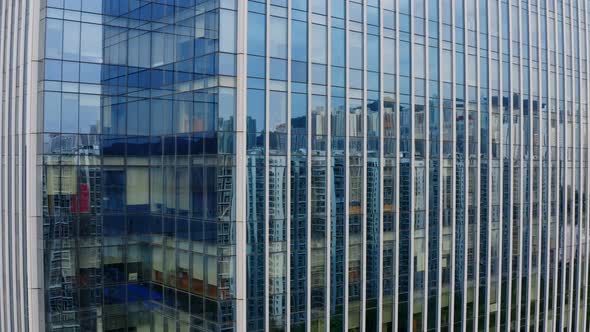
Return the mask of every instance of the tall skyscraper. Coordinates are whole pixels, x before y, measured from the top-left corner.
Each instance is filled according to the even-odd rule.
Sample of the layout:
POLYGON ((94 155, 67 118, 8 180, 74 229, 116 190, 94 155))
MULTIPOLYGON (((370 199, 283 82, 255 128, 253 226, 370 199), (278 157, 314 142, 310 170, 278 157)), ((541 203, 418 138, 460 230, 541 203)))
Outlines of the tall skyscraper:
POLYGON ((0 13, 0 331, 530 331, 590 331, 589 190, 590 2, 575 0, 1 0, 0 13))

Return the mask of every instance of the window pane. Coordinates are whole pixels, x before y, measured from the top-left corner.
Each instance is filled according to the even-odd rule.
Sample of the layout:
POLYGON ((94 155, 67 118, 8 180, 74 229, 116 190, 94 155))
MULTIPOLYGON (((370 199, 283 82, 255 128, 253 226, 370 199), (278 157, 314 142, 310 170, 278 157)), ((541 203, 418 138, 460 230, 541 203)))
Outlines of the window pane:
POLYGON ((51 92, 46 92, 44 95, 44 124, 45 132, 60 132, 61 107, 61 93, 51 92))
POLYGON ((80 133, 98 133, 98 129, 100 124, 100 96, 96 95, 91 95, 81 94, 79 98, 80 98, 80 133))
POLYGON ((272 91, 270 93, 269 117, 270 123, 270 132, 286 132, 287 110, 287 102, 286 93, 282 92, 272 91))
POLYGON ((276 17, 272 16, 270 19, 270 57, 285 58, 287 57, 287 23, 286 19, 276 17))
POLYGON ((219 34, 220 44, 219 48, 221 52, 235 53, 236 44, 236 29, 235 25, 236 21, 236 15, 234 11, 224 10, 220 10, 220 17, 219 19, 222 24, 219 24, 220 29, 219 34))
POLYGON ((79 103, 78 98, 78 94, 64 93, 62 96, 62 126, 61 131, 65 133, 78 133, 78 109, 79 103))
POLYGON ((265 16, 260 14, 250 12, 248 16, 248 54, 265 56, 265 39, 266 31, 265 16))
POLYGON ((89 24, 83 23, 81 30, 81 60, 89 62, 102 62, 102 53, 103 47, 102 36, 103 30, 102 26, 93 24, 89 24))
POLYGON ((265 95, 264 90, 248 89, 248 93, 247 100, 248 105, 247 114, 248 132, 257 132, 264 131, 265 127, 265 95))
POLYGON ((48 19, 46 25, 46 45, 45 56, 49 58, 58 58, 58 59, 62 57, 63 33, 63 25, 61 20, 48 19))
POLYGON ((307 23, 299 21, 293 20, 292 23, 292 60, 297 61, 307 61, 307 23))
POLYGON ((314 24, 312 27, 313 38, 312 39, 312 61, 316 63, 326 63, 327 59, 327 44, 326 27, 321 25, 314 24))
POLYGON ((349 35, 350 49, 349 53, 350 59, 350 68, 363 69, 363 59, 362 34, 355 32, 350 32, 349 35))
POLYGON ((63 58, 67 60, 79 60, 80 54, 80 23, 68 21, 64 21, 64 43, 63 58))

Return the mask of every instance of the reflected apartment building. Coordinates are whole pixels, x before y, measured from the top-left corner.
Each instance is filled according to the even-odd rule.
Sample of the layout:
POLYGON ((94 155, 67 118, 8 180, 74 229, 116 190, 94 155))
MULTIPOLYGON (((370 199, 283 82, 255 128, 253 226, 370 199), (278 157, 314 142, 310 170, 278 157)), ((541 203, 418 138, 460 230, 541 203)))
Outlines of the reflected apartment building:
POLYGON ((590 5, 582 0, 7 0, 0 2, 0 331, 590 331, 589 281, 588 108, 590 64, 590 5))

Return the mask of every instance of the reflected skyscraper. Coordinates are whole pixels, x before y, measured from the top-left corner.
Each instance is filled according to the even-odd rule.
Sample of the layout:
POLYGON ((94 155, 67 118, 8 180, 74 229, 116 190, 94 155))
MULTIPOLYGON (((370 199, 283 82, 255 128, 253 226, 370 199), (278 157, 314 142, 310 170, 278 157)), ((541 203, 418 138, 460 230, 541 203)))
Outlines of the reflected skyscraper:
POLYGON ((590 5, 582 0, 7 0, 0 2, 0 282, 0 331, 590 331, 589 281, 588 109, 590 68, 590 5))

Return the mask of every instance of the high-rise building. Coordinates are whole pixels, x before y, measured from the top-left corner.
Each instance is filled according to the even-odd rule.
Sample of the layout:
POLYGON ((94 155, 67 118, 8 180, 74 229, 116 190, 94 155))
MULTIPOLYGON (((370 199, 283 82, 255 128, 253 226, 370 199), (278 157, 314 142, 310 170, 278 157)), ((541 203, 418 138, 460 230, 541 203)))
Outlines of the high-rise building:
POLYGON ((589 190, 590 2, 577 0, 1 0, 0 13, 0 331, 586 331, 590 331, 590 258, 589 190))

